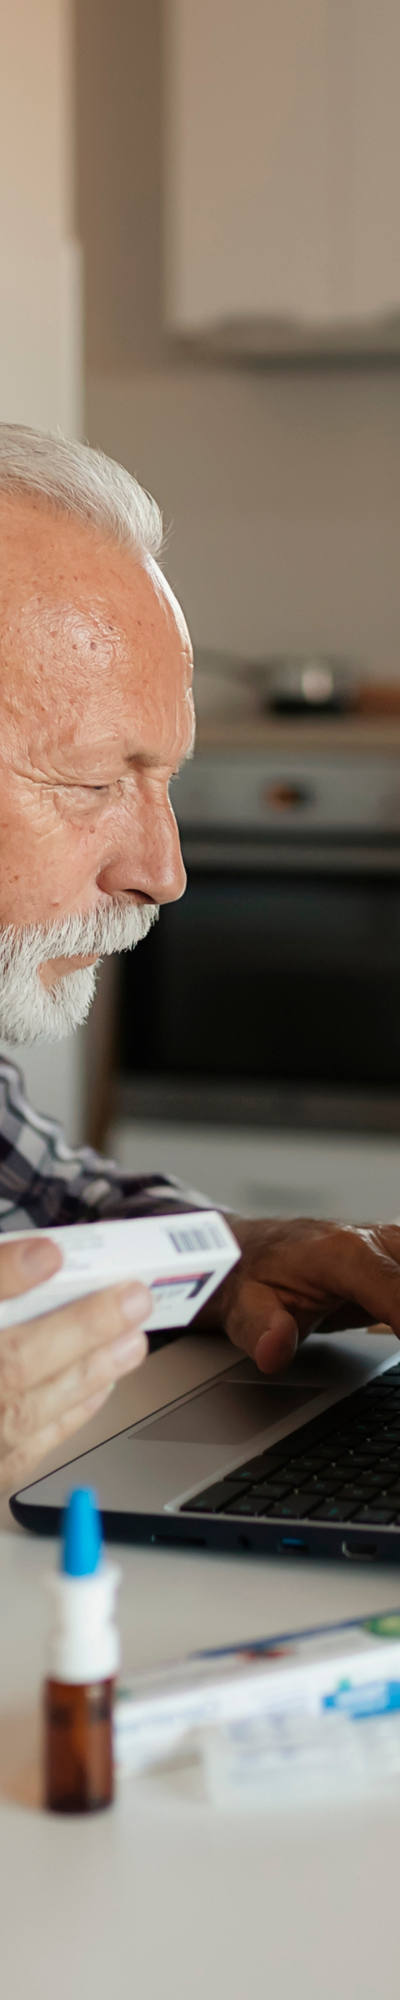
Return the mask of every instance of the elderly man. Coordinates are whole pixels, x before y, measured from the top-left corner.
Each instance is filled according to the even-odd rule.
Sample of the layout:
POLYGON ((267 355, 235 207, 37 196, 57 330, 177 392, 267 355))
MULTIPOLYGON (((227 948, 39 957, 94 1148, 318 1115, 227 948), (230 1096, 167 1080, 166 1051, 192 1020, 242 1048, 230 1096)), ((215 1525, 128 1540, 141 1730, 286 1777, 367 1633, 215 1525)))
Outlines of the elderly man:
MULTIPOLYGON (((14 426, 0 426, 0 1034, 8 1043, 60 1038, 86 1018, 94 994, 96 964, 105 954, 132 948, 145 937, 162 904, 183 896, 186 879, 169 791, 170 778, 194 748, 191 645, 184 617, 160 570, 161 522, 158 507, 125 471, 87 447, 14 426)), ((397 1227, 353 1229, 331 1224, 258 1222, 232 1217, 243 1258, 200 1319, 225 1328, 235 1344, 250 1351, 265 1372, 287 1364, 299 1339, 316 1326, 337 1327, 382 1318, 400 1335, 400 1231, 397 1227)), ((143 1285, 119 1286, 0 1333, 0 1485, 9 1487, 99 1408, 118 1376, 140 1364, 148 1349, 142 1329, 151 1302, 143 1285)), ((16 1070, 5 1060, 0 1062, 0 1228, 6 1231, 139 1213, 193 1205, 193 1197, 174 1181, 133 1177, 87 1149, 73 1153, 60 1139, 59 1129, 27 1107, 16 1070)), ((0 1299, 10 1298, 44 1280, 61 1260, 43 1234, 33 1243, 0 1245, 0 1299)))

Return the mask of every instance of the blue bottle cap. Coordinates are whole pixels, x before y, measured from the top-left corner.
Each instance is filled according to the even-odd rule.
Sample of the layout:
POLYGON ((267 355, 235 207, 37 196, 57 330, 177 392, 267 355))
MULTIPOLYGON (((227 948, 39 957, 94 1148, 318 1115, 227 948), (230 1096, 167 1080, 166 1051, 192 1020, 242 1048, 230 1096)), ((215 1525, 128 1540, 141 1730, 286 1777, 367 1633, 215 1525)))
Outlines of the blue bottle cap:
POLYGON ((68 1576, 89 1576, 96 1572, 99 1566, 102 1548, 102 1536, 101 1521, 95 1493, 89 1488, 76 1488, 70 1494, 63 1515, 62 1536, 61 1569, 68 1576))

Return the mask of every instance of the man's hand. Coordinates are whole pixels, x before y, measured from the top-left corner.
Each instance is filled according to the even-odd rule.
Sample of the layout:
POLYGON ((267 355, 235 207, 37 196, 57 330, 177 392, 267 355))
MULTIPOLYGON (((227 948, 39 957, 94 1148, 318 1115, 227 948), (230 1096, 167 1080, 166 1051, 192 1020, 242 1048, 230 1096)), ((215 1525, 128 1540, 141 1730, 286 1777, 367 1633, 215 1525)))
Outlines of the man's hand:
POLYGON ((241 1261, 227 1277, 196 1322, 199 1327, 218 1324, 226 1331, 234 1345, 250 1354, 264 1374, 285 1368, 294 1357, 298 1341, 314 1330, 332 1331, 384 1321, 400 1339, 400 1227, 395 1224, 359 1227, 301 1219, 287 1222, 252 1220, 226 1214, 226 1218, 243 1251, 241 1261))
MULTIPOLYGON (((0 1330, 0 1487, 8 1491, 34 1468, 40 1459, 88 1420, 108 1397, 116 1379, 139 1365, 148 1352, 148 1342, 142 1328, 152 1309, 151 1293, 140 1283, 105 1289, 35 1319, 0 1330)), ((0 1245, 0 1299, 4 1301, 25 1292, 51 1276, 62 1265, 61 1251, 50 1241, 41 1236, 36 1239, 0 1245)))

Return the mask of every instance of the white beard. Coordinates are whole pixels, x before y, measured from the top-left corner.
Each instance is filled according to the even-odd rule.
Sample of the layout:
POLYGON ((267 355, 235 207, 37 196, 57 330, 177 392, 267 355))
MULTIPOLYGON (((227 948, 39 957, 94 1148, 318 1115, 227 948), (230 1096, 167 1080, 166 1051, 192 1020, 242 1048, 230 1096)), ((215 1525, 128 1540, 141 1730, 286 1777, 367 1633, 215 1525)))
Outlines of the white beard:
POLYGON ((52 987, 44 987, 38 969, 46 960, 95 953, 99 959, 114 952, 133 949, 147 934, 159 915, 159 908, 153 904, 136 905, 116 896, 104 910, 102 906, 86 917, 78 914, 42 926, 30 925, 0 929, 0 1038, 8 1043, 30 1045, 40 1041, 59 1041, 86 1020, 94 997, 98 966, 82 967, 59 977, 52 987))

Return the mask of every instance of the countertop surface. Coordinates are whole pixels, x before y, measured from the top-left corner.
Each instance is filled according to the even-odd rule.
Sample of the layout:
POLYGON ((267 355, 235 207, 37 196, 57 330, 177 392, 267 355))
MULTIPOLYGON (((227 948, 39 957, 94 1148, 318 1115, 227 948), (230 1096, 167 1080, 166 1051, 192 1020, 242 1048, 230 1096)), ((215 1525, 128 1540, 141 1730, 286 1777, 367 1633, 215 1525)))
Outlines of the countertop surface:
MULTIPOLYGON (((37 1763, 38 1702, 45 1657, 46 1607, 43 1574, 54 1561, 54 1547, 13 1527, 3 1502, 0 1559, 2 1610, 0 1723, 0 1906, 4 2000, 120 2000, 254 2000, 270 1991, 279 2000, 398 2000, 398 1810, 388 1804, 298 1811, 280 1816, 213 1812, 184 1773, 122 1780, 115 1809, 92 1819, 63 1821, 40 1810, 37 1763)), ((120 1600, 124 1671, 128 1671, 201 1646, 389 1608, 400 1600, 396 1571, 347 1564, 301 1564, 132 1547, 117 1551, 122 1573, 120 1600)), ((226 1341, 185 1339, 150 1359, 139 1378, 118 1387, 105 1413, 81 1435, 82 1448, 206 1376, 217 1366, 230 1366, 233 1354, 226 1341)))
POLYGON ((382 754, 394 757, 400 757, 400 715, 368 717, 355 713, 347 716, 315 719, 287 719, 263 712, 230 714, 228 709, 225 714, 213 717, 199 716, 196 741, 196 754, 217 751, 221 752, 262 751, 280 756, 297 754, 309 756, 310 752, 327 757, 331 754, 358 755, 379 758, 382 754))

